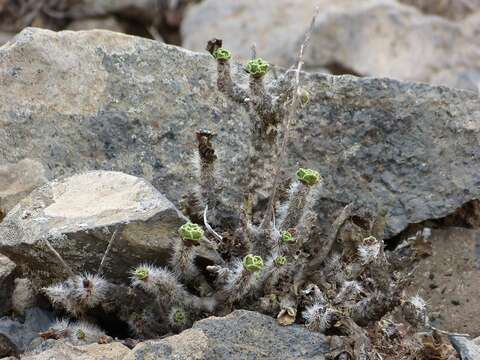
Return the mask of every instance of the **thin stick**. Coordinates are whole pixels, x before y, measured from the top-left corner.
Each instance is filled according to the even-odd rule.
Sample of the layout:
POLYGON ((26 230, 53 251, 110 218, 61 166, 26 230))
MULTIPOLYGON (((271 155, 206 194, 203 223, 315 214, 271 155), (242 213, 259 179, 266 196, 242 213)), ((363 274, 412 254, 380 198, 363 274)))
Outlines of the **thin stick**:
POLYGON ((450 336, 467 337, 469 338, 470 336, 469 334, 461 333, 459 333, 451 332, 439 329, 431 325, 428 325, 429 328, 442 334, 450 336))
POLYGON ((311 270, 316 269, 320 265, 321 265, 331 251, 332 247, 335 242, 342 227, 351 215, 353 208, 353 204, 351 203, 344 207, 341 212, 332 225, 332 230, 329 235, 325 244, 320 251, 310 263, 309 263, 307 268, 311 270))
POLYGON ((213 229, 209 224, 207 220, 207 217, 208 205, 206 205, 203 215, 204 224, 207 230, 213 235, 214 235, 217 240, 222 241, 223 239, 221 235, 220 235, 216 232, 213 229))
POLYGON ((147 30, 152 37, 154 41, 155 40, 162 43, 164 42, 162 37, 158 30, 157 29, 154 25, 147 27, 147 30))
POLYGON ((265 228, 270 225, 274 211, 274 204, 280 180, 281 170, 284 164, 290 135, 290 127, 299 104, 300 74, 302 67, 304 63, 303 59, 305 50, 308 45, 315 24, 316 18, 319 12, 319 8, 317 7, 313 16, 309 27, 306 32, 304 40, 300 48, 297 65, 295 79, 295 86, 291 103, 284 125, 284 135, 280 151, 278 155, 275 174, 268 206, 266 210, 265 216, 262 222, 262 227, 265 228))
POLYGON ((60 254, 56 251, 46 237, 45 240, 44 238, 45 243, 49 249, 57 258, 71 277, 75 276, 75 274, 65 261, 63 259, 60 254))
POLYGON ((256 45, 254 42, 251 46, 251 58, 252 60, 256 58, 257 51, 256 50, 256 45))
POLYGON ((110 239, 106 249, 104 253, 100 264, 97 273, 99 275, 101 275, 104 265, 107 255, 109 254, 113 243, 114 243, 118 231, 118 227, 116 227, 110 239))

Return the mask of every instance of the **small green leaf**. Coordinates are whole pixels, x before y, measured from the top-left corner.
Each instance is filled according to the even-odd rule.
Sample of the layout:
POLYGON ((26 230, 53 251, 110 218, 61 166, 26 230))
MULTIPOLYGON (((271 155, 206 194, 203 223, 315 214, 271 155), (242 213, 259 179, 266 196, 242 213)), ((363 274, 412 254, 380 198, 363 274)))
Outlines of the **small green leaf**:
POLYGON ((225 61, 230 59, 231 57, 231 53, 229 50, 222 47, 220 47, 215 50, 213 54, 214 58, 217 60, 225 61))
POLYGON ((148 270, 146 267, 138 267, 140 268, 136 268, 134 272, 134 276, 140 280, 145 280, 147 279, 149 275, 149 271, 148 270))
POLYGON ((256 58, 249 61, 247 63, 245 67, 245 71, 248 73, 253 77, 254 77, 258 78, 263 76, 267 73, 269 69, 269 65, 267 62, 260 58, 256 58))
POLYGON ((319 172, 311 169, 306 169, 300 168, 296 173, 297 179, 304 184, 310 186, 312 186, 318 183, 321 179, 319 172))
POLYGON ((274 259, 274 261, 275 265, 280 266, 282 266, 286 264, 287 262, 287 260, 285 256, 279 256, 274 259))
POLYGON ((179 231, 180 235, 183 240, 187 240, 198 243, 202 239, 204 235, 204 231, 203 230, 199 225, 189 222, 180 227, 179 231))
POLYGON ((282 241, 285 243, 294 243, 296 240, 292 234, 288 231, 283 231, 282 234, 282 241))
POLYGON ((244 256, 243 263, 244 267, 247 271, 251 272, 255 272, 260 271, 263 267, 263 259, 259 256, 251 254, 244 256))

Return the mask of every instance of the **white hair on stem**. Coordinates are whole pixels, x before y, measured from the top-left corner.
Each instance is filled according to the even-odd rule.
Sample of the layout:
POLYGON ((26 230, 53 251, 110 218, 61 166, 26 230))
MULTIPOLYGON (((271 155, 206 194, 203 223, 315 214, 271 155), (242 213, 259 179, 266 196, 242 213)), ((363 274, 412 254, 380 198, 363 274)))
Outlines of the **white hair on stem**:
POLYGON ((108 297, 109 284, 102 276, 85 273, 84 274, 75 276, 75 277, 69 280, 72 288, 72 297, 74 301, 89 308, 95 307, 108 297))
POLYGON ((182 240, 177 240, 173 246, 173 254, 170 261, 171 266, 177 279, 192 279, 199 276, 199 272, 197 268, 194 263, 194 260, 197 255, 197 251, 194 246, 188 247, 184 244, 182 240))
POLYGON ((141 288, 147 292, 155 295, 159 295, 159 298, 163 299, 168 302, 172 301, 178 297, 180 292, 184 292, 183 286, 179 282, 176 276, 169 270, 146 263, 145 263, 132 270, 130 278, 132 286, 141 288))
POLYGON ((105 332, 97 326, 88 322, 84 321, 72 322, 74 323, 69 324, 69 334, 68 341, 75 345, 83 345, 95 343, 98 343, 101 337, 106 336, 105 332))
POLYGON ((370 263, 375 260, 378 256, 380 252, 380 249, 381 245, 378 241, 377 243, 371 244, 370 245, 366 244, 359 245, 358 249, 357 250, 360 261, 363 265, 366 265, 370 263))

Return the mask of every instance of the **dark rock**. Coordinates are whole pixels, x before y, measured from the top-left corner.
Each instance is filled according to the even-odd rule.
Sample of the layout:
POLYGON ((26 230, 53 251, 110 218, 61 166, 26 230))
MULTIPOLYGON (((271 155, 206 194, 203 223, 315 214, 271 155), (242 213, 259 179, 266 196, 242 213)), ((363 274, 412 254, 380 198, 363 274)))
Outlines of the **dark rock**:
POLYGON ((0 334, 4 335, 21 351, 25 351, 33 340, 38 337, 39 333, 47 330, 55 319, 53 313, 47 311, 39 308, 34 307, 26 310, 25 316, 24 320, 7 317, 0 318, 0 334))
POLYGON ((10 311, 11 305, 11 296, 13 289, 14 276, 15 264, 7 257, 0 254, 0 316, 10 311))
POLYGON ((5 335, 0 333, 0 358, 11 356, 15 356, 18 355, 18 350, 14 343, 6 336, 5 335))
POLYGON ((169 359, 207 359, 211 360, 220 359, 315 359, 322 360, 329 349, 324 335, 309 331, 302 325, 281 326, 271 317, 254 312, 243 310, 237 310, 225 317, 212 317, 199 321, 191 328, 178 335, 172 336, 161 340, 149 341, 139 344, 132 350, 132 354, 126 360, 154 358, 169 359))
MULTIPOLYGON (((248 118, 244 108, 231 102, 216 90, 216 65, 211 57, 140 38, 99 31, 73 33, 26 29, 18 36, 16 42, 0 50, 0 151, 5 161, 16 162, 27 156, 35 156, 55 177, 92 169, 114 169, 146 178, 176 204, 186 189, 192 186, 192 167, 190 162, 195 129, 207 128, 218 133, 217 142, 221 165, 228 179, 240 181, 244 167, 248 118)), ((477 95, 470 92, 392 80, 313 74, 304 76, 304 86, 310 93, 310 102, 299 114, 289 151, 288 173, 292 174, 298 166, 316 168, 324 175, 325 185, 317 208, 321 219, 329 223, 334 212, 350 201, 374 210, 379 206, 387 209, 387 235, 397 234, 409 224, 445 216, 469 201, 480 197, 480 125, 480 102, 477 95)), ((247 79, 240 66, 235 66, 234 77, 246 85, 247 79)), ((228 189, 238 200, 239 188, 233 184, 228 189)))

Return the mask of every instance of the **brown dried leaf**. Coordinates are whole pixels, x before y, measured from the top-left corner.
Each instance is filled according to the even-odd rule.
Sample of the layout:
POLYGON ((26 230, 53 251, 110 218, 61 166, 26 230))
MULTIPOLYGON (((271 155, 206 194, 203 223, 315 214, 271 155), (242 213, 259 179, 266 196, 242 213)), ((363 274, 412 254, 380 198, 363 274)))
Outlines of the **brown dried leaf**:
POLYGON ((277 321, 279 325, 283 326, 287 326, 293 324, 295 321, 297 310, 293 308, 289 307, 289 308, 281 310, 277 317, 277 321))

